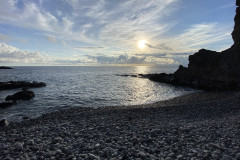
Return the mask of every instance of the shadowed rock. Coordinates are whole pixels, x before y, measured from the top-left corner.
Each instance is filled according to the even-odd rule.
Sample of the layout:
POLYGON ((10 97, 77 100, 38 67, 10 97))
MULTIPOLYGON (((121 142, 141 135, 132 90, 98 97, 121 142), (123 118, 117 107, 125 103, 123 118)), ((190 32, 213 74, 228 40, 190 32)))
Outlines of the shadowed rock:
POLYGON ((9 107, 13 105, 16 105, 18 103, 15 101, 11 101, 13 102, 4 102, 0 103, 0 108, 5 108, 9 107))
POLYGON ((240 45, 240 0, 237 0, 236 3, 237 8, 236 9, 236 14, 234 19, 235 23, 234 29, 232 33, 232 36, 234 43, 240 45))
POLYGON ((4 66, 0 66, 0 69, 12 69, 14 68, 4 66))
POLYGON ((0 120, 0 127, 4 127, 9 125, 9 122, 7 120, 3 119, 4 120, 0 120))
POLYGON ((35 97, 35 96, 34 92, 25 90, 18 92, 12 95, 7 96, 5 100, 7 101, 12 100, 29 100, 35 97))
POLYGON ((41 82, 33 82, 17 81, 11 81, 7 82, 0 82, 0 90, 7 90, 21 88, 34 88, 45 87, 46 85, 45 83, 41 82))

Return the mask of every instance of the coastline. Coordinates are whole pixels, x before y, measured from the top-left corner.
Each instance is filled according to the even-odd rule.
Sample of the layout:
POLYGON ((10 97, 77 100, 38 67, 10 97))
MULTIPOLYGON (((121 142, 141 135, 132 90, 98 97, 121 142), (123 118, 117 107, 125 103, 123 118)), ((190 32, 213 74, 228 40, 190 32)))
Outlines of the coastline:
POLYGON ((240 158, 240 134, 239 122, 240 116, 240 92, 197 92, 177 97, 172 99, 144 105, 128 106, 89 108, 72 108, 46 114, 34 119, 25 120, 19 123, 13 123, 6 127, 0 129, 0 160, 8 157, 15 158, 30 158, 42 159, 46 158, 65 159, 87 159, 103 159, 107 158, 126 159, 133 159, 137 158, 144 159, 158 159, 162 158, 169 159, 190 159, 193 157, 203 159, 209 158, 212 159, 236 159, 240 158))

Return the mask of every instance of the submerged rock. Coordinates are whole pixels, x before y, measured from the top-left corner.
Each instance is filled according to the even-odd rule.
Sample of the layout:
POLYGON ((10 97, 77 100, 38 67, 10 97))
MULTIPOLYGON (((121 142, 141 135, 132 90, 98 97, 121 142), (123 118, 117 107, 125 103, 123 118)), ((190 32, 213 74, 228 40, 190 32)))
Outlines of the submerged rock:
POLYGON ((12 100, 29 100, 35 97, 35 95, 33 91, 30 91, 25 90, 18 92, 12 95, 7 96, 5 100, 7 101, 12 100))
POLYGON ((34 82, 18 81, 11 81, 7 82, 0 82, 0 90, 7 90, 21 88, 34 88, 45 87, 46 85, 46 83, 40 82, 34 82))
POLYGON ((18 103, 15 101, 11 101, 13 102, 4 102, 0 103, 0 108, 5 108, 9 107, 13 105, 16 105, 18 103))

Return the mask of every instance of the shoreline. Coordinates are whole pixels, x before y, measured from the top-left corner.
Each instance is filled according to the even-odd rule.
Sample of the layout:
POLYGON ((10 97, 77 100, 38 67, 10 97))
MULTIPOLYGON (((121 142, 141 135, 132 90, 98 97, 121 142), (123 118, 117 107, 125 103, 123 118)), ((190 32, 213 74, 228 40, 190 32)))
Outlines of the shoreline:
POLYGON ((15 159, 21 157, 24 159, 28 158, 45 159, 43 158, 62 159, 72 158, 81 159, 103 159, 107 158, 126 159, 133 159, 137 158, 144 159, 157 159, 161 158, 170 159, 190 159, 194 157, 201 159, 234 159, 240 158, 240 134, 239 136, 240 129, 239 125, 240 115, 240 92, 196 92, 171 99, 150 104, 129 106, 100 107, 95 109, 89 108, 71 108, 45 114, 35 119, 25 120, 19 123, 13 123, 6 127, 0 129, 0 159, 10 157, 15 159))

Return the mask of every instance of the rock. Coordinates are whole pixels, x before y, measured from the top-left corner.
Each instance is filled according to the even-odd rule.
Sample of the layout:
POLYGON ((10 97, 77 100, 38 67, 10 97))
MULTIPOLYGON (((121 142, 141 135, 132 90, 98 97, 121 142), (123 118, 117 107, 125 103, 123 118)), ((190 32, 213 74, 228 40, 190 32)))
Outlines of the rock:
POLYGON ((9 107, 13 105, 16 105, 18 103, 15 101, 11 101, 13 102, 4 102, 0 103, 0 108, 5 108, 9 107))
POLYGON ((23 90, 25 91, 21 91, 16 93, 12 95, 7 96, 5 100, 7 101, 12 100, 29 100, 35 97, 35 96, 34 92, 30 91, 29 91, 23 90))
POLYGON ((12 69, 14 68, 4 66, 0 66, 0 69, 12 69))
POLYGON ((143 152, 139 152, 139 155, 142 157, 146 157, 147 155, 143 152))
POLYGON ((52 141, 55 143, 59 143, 63 142, 63 139, 61 137, 57 137, 52 141))
POLYGON ((237 159, 235 160, 240 160, 240 153, 237 153, 235 158, 237 159))
POLYGON ((4 119, 0 121, 0 127, 4 127, 9 125, 9 122, 5 119, 4 119))
POLYGON ((238 6, 236 9, 236 14, 234 19, 235 23, 234 29, 232 33, 232 36, 234 43, 240 45, 240 10, 239 5, 240 7, 240 1, 238 0, 236 0, 236 6, 238 6))
POLYGON ((31 146, 34 145, 34 140, 33 139, 29 139, 27 142, 27 144, 31 146))
POLYGON ((202 49, 193 55, 189 55, 189 62, 188 67, 184 67, 180 65, 176 72, 172 74, 160 73, 162 74, 155 74, 143 75, 140 77, 145 77, 150 79, 154 81, 167 83, 175 85, 179 85, 199 89, 210 91, 229 90, 240 90, 240 56, 240 4, 239 0, 237 0, 236 3, 237 7, 236 11, 236 15, 234 19, 235 23, 234 29, 232 33, 232 36, 234 43, 230 48, 221 52, 218 52, 205 49, 202 49))
POLYGON ((17 141, 14 145, 16 151, 22 151, 23 149, 23 143, 18 142, 17 141))
POLYGON ((182 155, 178 155, 177 158, 179 160, 183 159, 184 156, 182 155))
POLYGON ((46 85, 45 83, 41 82, 34 82, 18 81, 10 81, 6 82, 0 82, 0 90, 8 90, 20 88, 34 88, 45 87, 46 85))
POLYGON ((90 160, 100 160, 100 157, 90 153, 88 155, 90 160))

